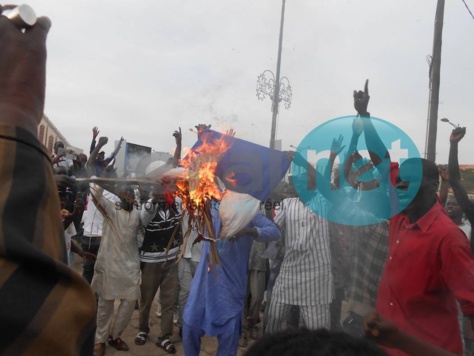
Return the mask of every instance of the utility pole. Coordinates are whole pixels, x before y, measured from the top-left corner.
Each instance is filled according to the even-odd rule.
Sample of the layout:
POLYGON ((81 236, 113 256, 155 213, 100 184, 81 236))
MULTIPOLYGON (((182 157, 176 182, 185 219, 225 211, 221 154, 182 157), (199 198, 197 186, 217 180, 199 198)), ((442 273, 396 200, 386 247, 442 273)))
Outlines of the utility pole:
POLYGON ((435 19, 433 47, 433 51, 430 64, 430 92, 427 129, 425 158, 433 162, 436 162, 436 148, 437 126, 439 101, 440 79, 441 59, 442 37, 444 14, 445 0, 438 0, 435 19))
POLYGON ((285 6, 286 0, 282 0, 282 6, 280 28, 277 65, 276 76, 269 70, 264 71, 258 78, 257 85, 257 96, 259 100, 263 100, 267 94, 272 100, 272 120, 270 144, 271 149, 275 149, 276 122, 278 114, 279 104, 280 101, 285 101, 285 108, 289 109, 292 97, 292 90, 288 78, 284 77, 280 80, 280 71, 282 48, 285 6))
POLYGON ((272 115, 271 137, 270 142, 270 148, 274 149, 275 144, 276 126, 276 121, 278 113, 279 100, 280 88, 280 71, 282 48, 283 31, 284 21, 284 16, 285 6, 286 0, 282 0, 282 5, 281 18, 279 39, 278 54, 276 74, 275 87, 273 96, 272 115))

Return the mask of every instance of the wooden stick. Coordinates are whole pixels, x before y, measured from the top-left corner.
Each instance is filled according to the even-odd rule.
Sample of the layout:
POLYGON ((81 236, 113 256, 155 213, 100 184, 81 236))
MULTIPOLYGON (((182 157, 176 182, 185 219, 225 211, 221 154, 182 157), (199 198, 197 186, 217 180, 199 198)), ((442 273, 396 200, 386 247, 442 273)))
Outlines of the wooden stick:
POLYGON ((131 184, 137 184, 135 185, 143 184, 147 184, 160 183, 161 179, 161 178, 157 177, 155 178, 76 178, 75 181, 79 183, 108 183, 131 184))

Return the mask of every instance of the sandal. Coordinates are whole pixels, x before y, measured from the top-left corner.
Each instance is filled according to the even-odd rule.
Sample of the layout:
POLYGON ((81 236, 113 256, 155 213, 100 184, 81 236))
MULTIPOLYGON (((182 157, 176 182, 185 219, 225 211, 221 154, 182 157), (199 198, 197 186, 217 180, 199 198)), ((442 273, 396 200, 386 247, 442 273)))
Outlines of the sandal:
POLYGON ((144 345, 146 342, 147 337, 147 333, 145 332, 139 332, 136 337, 134 341, 136 345, 144 345))
POLYGON ((176 349, 174 345, 171 342, 169 338, 166 338, 161 340, 159 339, 156 343, 156 345, 164 350, 168 353, 170 354, 174 354, 176 353, 176 349))
POLYGON ((119 337, 114 340, 110 335, 109 337, 109 342, 108 340, 109 345, 113 346, 114 347, 119 351, 129 351, 129 348, 125 341, 124 341, 119 337))

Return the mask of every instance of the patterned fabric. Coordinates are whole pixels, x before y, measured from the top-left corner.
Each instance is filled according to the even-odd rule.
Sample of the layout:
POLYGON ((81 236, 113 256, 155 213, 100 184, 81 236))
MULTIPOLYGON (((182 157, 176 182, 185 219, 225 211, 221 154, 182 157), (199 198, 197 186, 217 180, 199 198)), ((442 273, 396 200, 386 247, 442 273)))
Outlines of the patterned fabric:
POLYGON ((334 279, 334 283, 335 289, 346 288, 351 272, 351 257, 353 252, 353 248, 351 240, 351 227, 329 221, 329 225, 330 246, 332 271, 334 279))
POLYGON ((145 230, 144 239, 139 252, 141 262, 152 263, 159 263, 175 259, 180 252, 182 241, 181 229, 179 223, 182 214, 173 208, 165 207, 160 207, 159 204, 152 204, 151 198, 147 204, 143 204, 141 212, 141 220, 145 230), (176 233, 169 252, 166 249, 176 229, 176 233))
MULTIPOLYGON (((328 224, 327 220, 317 215, 297 198, 289 198, 282 201, 282 208, 273 221, 281 227, 286 227, 285 240, 285 253, 280 272, 274 287, 272 297, 282 303, 301 306, 306 305, 329 304, 333 298, 333 278, 331 268, 331 258, 330 254, 328 224)), ((319 205, 317 211, 323 211, 325 202, 320 195, 316 195, 311 203, 319 205)))
MULTIPOLYGON (((304 326, 309 329, 314 330, 322 328, 330 329, 330 308, 329 304, 319 304, 317 305, 313 305, 299 306, 299 311, 304 321, 304 326)), ((275 333, 282 330, 283 324, 287 321, 290 311, 293 306, 288 304, 280 303, 273 298, 270 300, 269 312, 269 316, 265 333, 267 334, 275 333)))
POLYGON ((0 185, 2 189, 0 195, 0 321, 0 355, 91 355, 93 350, 95 322, 95 299, 89 286, 83 278, 68 267, 62 226, 59 214, 59 199, 54 181, 51 162, 47 153, 35 137, 20 128, 0 125, 0 185))
POLYGON ((388 229, 389 227, 388 220, 378 224, 348 228, 350 236, 352 240, 353 251, 353 255, 349 285, 347 291, 348 309, 358 315, 363 316, 375 307, 376 299, 381 276, 383 272, 387 256, 388 246, 388 229))

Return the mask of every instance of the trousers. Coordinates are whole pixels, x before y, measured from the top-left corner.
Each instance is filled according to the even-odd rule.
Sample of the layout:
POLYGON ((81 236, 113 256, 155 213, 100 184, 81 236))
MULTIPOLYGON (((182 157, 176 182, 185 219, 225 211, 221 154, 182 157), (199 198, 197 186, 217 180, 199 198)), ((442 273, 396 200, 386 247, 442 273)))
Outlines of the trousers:
POLYGON ((130 320, 133 313, 136 300, 131 300, 121 299, 117 312, 114 320, 114 304, 115 300, 105 300, 99 294, 97 316, 97 326, 95 338, 95 343, 105 343, 110 335, 115 339, 121 336, 122 332, 124 331, 130 320))
MULTIPOLYGON (((232 318, 222 326, 221 333, 217 335, 218 345, 216 356, 237 356, 241 327, 241 313, 232 318)), ((201 347, 201 337, 205 335, 205 331, 199 328, 194 327, 184 323, 183 330, 183 335, 182 342, 185 354, 190 356, 199 355, 201 347)))
POLYGON ((172 335, 173 329, 173 316, 176 300, 178 288, 178 281, 177 266, 174 260, 160 263, 142 263, 142 277, 140 288, 141 294, 139 314, 139 331, 144 332, 148 334, 150 330, 149 323, 150 310, 159 287, 160 289, 161 315, 161 333, 158 338, 163 338, 172 335))

